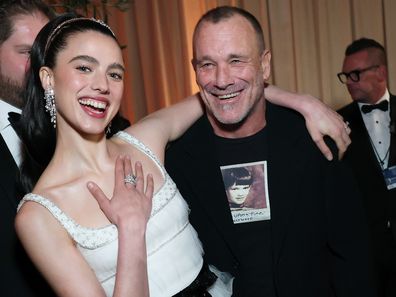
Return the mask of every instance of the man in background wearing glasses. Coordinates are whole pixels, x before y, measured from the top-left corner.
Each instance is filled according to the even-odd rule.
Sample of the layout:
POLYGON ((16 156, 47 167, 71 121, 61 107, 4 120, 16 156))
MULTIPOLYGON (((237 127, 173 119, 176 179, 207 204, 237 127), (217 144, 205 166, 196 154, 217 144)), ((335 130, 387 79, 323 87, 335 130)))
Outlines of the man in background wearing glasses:
POLYGON ((396 97, 389 93, 387 85, 387 70, 386 55, 384 47, 373 39, 362 38, 355 41, 347 47, 342 70, 338 75, 339 80, 346 85, 353 102, 338 111, 350 125, 352 131, 350 135, 352 142, 345 155, 345 159, 352 167, 361 190, 367 214, 368 223, 371 233, 374 272, 378 283, 378 297, 396 297, 396 144, 395 124, 396 116, 396 97))

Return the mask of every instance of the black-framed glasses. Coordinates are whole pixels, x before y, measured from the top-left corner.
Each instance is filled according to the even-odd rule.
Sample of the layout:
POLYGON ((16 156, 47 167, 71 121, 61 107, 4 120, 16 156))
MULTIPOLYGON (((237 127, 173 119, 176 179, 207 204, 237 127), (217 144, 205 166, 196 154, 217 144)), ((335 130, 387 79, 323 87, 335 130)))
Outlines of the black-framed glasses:
POLYGON ((358 82, 360 79, 360 74, 367 71, 374 69, 379 67, 381 65, 374 65, 367 67, 368 68, 354 70, 347 73, 343 72, 338 73, 337 76, 341 83, 346 84, 349 77, 353 82, 358 82))

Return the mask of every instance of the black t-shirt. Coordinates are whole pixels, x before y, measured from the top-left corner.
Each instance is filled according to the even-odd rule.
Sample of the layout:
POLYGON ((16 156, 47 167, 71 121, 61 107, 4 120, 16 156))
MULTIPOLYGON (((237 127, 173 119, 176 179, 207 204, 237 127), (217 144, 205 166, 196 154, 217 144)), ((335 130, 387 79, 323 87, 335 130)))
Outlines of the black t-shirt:
MULTIPOLYGON (((256 214, 251 215, 251 211, 255 209, 257 203, 253 205, 247 205, 249 198, 247 198, 239 210, 235 211, 235 208, 230 208, 232 214, 237 214, 238 216, 233 215, 236 234, 235 240, 237 241, 238 248, 238 256, 240 264, 239 273, 234 281, 234 296, 253 297, 275 297, 272 271, 271 242, 271 234, 270 230, 271 226, 270 216, 270 204, 265 206, 267 212, 264 219, 256 214), (244 210, 246 214, 244 215, 256 219, 238 220, 244 210)), ((229 168, 238 168, 243 167, 248 169, 252 174, 254 180, 249 195, 253 196, 257 200, 263 200, 267 199, 267 204, 270 195, 266 180, 266 169, 263 174, 256 174, 254 168, 265 168, 268 154, 266 130, 265 128, 255 134, 246 138, 234 139, 216 137, 216 148, 218 157, 223 175, 225 181, 224 172, 229 168), (256 191, 260 184, 264 185, 265 191, 256 191)), ((228 195, 230 206, 234 204, 232 204, 228 195)), ((227 181, 225 187, 227 190, 227 181)), ((263 208, 262 205, 257 208, 263 208)))

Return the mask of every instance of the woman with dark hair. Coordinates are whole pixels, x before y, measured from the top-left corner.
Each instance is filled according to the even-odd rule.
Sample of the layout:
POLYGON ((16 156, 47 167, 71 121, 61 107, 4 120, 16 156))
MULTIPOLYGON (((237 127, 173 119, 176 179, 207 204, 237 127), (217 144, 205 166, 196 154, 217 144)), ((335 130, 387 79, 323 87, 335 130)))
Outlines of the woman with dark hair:
POLYGON ((31 192, 22 199, 16 219, 17 232, 30 257, 59 296, 179 296, 209 296, 208 290, 215 296, 231 296, 224 284, 203 263, 201 245, 194 230, 188 220, 188 207, 163 167, 164 152, 167 142, 181 135, 188 126, 202 114, 198 99, 191 99, 153 114, 109 139, 106 138, 106 131, 119 109, 123 90, 124 64, 120 48, 111 29, 103 22, 68 14, 59 17, 48 23, 38 35, 31 52, 31 67, 27 76, 26 103, 20 122, 21 136, 26 145, 27 157, 22 168, 22 180, 26 191, 31 192), (145 177, 142 169, 150 173, 145 177))

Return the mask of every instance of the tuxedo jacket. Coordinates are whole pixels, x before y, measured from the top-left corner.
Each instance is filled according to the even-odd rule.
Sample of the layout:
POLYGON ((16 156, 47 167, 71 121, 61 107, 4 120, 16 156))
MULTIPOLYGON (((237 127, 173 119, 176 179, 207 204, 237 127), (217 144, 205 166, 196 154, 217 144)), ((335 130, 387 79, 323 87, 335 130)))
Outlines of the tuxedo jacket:
MULTIPOLYGON (((267 103, 266 114, 268 138, 268 159, 267 166, 271 215, 271 240, 273 275, 276 294, 280 297, 329 297, 334 289, 338 296, 372 296, 371 280, 368 265, 367 230, 364 226, 364 216, 360 199, 350 173, 342 162, 336 161, 330 162, 325 159, 312 141, 306 130, 303 119, 292 111, 267 103)), ((166 167, 191 209, 190 219, 203 244, 206 261, 223 271, 231 272, 237 279, 241 256, 235 242, 236 234, 225 191, 214 144, 214 132, 204 115, 178 140, 171 144, 166 154, 166 167)))
MULTIPOLYGON (((354 173, 361 191, 364 205, 366 210, 373 243, 375 249, 381 249, 382 245, 386 243, 386 239, 389 219, 390 226, 393 236, 396 241, 396 189, 388 190, 385 183, 381 168, 378 162, 370 141, 370 138, 365 125, 360 111, 359 106, 355 101, 348 105, 338 111, 349 124, 351 129, 350 137, 352 141, 344 157, 345 161, 350 165, 354 173)), ((391 138, 389 156, 389 167, 396 165, 396 136, 395 132, 396 116, 396 96, 390 95, 391 138)))
POLYGON ((17 237, 14 227, 14 221, 18 202, 21 197, 21 193, 17 188, 18 168, 2 136, 0 134, 0 228, 1 240, 0 263, 0 288, 1 296, 8 297, 13 297, 54 296, 52 292, 46 284, 40 274, 35 268, 26 254, 17 237))

